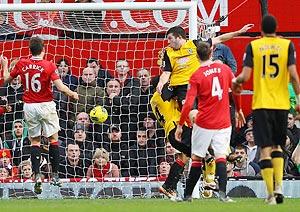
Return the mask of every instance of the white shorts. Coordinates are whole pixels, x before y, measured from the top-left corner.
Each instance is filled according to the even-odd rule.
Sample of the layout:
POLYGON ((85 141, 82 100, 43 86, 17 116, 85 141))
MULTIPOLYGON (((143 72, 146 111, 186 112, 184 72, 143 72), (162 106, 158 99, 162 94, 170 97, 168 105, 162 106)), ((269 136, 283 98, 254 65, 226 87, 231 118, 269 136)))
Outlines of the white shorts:
POLYGON ((230 144, 231 130, 231 126, 227 128, 214 130, 216 129, 205 129, 200 127, 195 124, 193 125, 192 136, 192 149, 191 147, 192 154, 196 155, 196 156, 204 158, 205 157, 207 152, 210 145, 213 149, 215 155, 227 155, 229 154, 230 144))
POLYGON ((51 101, 52 102, 34 103, 25 103, 24 106, 24 117, 28 125, 28 132, 30 137, 37 137, 43 135, 47 137, 49 137, 56 133, 60 130, 59 121, 59 119, 56 110, 56 106, 55 102, 51 101))

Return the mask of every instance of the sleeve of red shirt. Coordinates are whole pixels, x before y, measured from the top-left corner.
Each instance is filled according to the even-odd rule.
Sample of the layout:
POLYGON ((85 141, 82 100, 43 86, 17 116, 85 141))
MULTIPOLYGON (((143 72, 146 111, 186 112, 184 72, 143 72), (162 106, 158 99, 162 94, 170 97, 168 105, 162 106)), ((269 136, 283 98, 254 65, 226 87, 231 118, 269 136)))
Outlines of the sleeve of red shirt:
POLYGON ((51 63, 51 76, 50 77, 52 81, 56 81, 54 80, 60 79, 59 74, 58 76, 56 69, 57 71, 57 68, 55 64, 53 63, 51 63))
POLYGON ((19 75, 19 70, 21 70, 21 63, 19 60, 13 69, 10 73, 10 77, 14 79, 15 78, 19 75))
POLYGON ((0 115, 2 115, 6 112, 5 111, 3 107, 0 107, 0 115))
POLYGON ((181 115, 180 119, 179 124, 180 125, 182 126, 188 118, 189 117, 189 113, 194 104, 195 99, 197 95, 197 85, 196 80, 192 77, 191 77, 188 91, 187 92, 187 93, 184 105, 181 111, 181 115))

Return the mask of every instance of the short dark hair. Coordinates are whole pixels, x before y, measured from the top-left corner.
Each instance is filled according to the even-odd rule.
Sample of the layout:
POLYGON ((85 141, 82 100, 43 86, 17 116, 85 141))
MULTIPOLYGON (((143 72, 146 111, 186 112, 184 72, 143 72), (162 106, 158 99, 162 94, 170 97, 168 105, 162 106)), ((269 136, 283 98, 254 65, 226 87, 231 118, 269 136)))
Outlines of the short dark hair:
POLYGON ((277 24, 277 22, 276 18, 272 15, 265 15, 262 20, 261 27, 263 32, 267 34, 272 34, 276 32, 277 24))
POLYGON ((180 36, 184 39, 186 39, 186 34, 184 29, 180 26, 175 26, 171 28, 167 31, 166 35, 171 34, 173 34, 174 37, 178 37, 180 36))
POLYGON ((31 37, 30 41, 29 42, 29 47, 32 54, 34 56, 40 55, 43 50, 44 46, 44 42, 43 39, 42 39, 38 37, 31 37))
POLYGON ((196 42, 197 52, 197 53, 201 61, 205 61, 209 59, 210 57, 211 51, 212 51, 211 47, 208 42, 198 41, 196 42))
POLYGON ((87 64, 95 62, 98 66, 99 65, 99 61, 95 58, 90 58, 87 60, 87 64))

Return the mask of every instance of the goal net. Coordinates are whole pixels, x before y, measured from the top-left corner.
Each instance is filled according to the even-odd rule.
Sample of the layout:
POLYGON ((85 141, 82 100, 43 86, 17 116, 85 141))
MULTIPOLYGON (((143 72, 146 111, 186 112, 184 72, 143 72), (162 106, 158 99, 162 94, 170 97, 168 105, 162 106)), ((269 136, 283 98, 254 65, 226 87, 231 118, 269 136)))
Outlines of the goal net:
MULTIPOLYGON (((195 1, 185 2, 141 2, 50 4, 0 4, 0 53, 9 59, 9 64, 16 58, 30 58, 28 43, 31 36, 41 36, 45 42, 45 59, 55 62, 62 80, 71 89, 79 92, 79 102, 73 102, 67 98, 54 87, 54 98, 60 120, 59 142, 60 146, 60 162, 59 175, 63 182, 61 188, 50 186, 49 181, 51 166, 48 155, 49 145, 46 138, 42 138, 42 158, 40 167, 44 178, 42 198, 82 197, 93 198, 110 197, 159 196, 158 187, 168 174, 169 169, 175 158, 175 153, 171 146, 165 143, 164 132, 157 124, 149 105, 150 99, 155 89, 150 83, 150 79, 160 74, 160 51, 168 45, 164 35, 171 26, 181 25, 192 39, 197 38, 197 5, 195 1), (103 124, 95 124, 89 118, 90 110, 99 104, 107 110, 108 118, 103 124), (95 161, 101 159, 102 165, 96 166, 95 161)), ((22 86, 18 78, 8 85, 0 88, 1 105, 10 105, 13 109, 0 117, 0 172, 0 198, 21 197, 38 197, 33 191, 32 171, 30 161, 30 143, 23 115, 22 86)))

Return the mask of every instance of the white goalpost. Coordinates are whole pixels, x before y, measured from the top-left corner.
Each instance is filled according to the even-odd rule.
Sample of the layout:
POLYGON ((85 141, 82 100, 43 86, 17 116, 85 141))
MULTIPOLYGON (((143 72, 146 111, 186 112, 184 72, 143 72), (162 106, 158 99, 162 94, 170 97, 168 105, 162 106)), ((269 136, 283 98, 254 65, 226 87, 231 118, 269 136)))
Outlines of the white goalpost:
MULTIPOLYGON (((76 3, 0 4, 0 53, 7 57, 10 63, 15 58, 29 58, 28 41, 31 36, 40 36, 45 40, 46 54, 46 59, 54 62, 60 67, 62 59, 66 60, 63 64, 68 66, 68 74, 72 75, 79 81, 75 85, 71 79, 68 85, 74 89, 84 85, 80 77, 86 67, 91 64, 98 65, 100 69, 109 72, 112 78, 118 78, 116 61, 126 61, 129 72, 140 84, 129 88, 141 90, 143 77, 139 75, 141 70, 146 70, 152 78, 160 73, 160 66, 157 62, 161 50, 168 45, 165 36, 166 31, 173 26, 180 25, 186 30, 189 39, 197 39, 197 1, 183 2, 175 2, 129 2, 107 3, 76 3)), ((151 122, 151 113, 148 106, 151 96, 151 92, 135 96, 137 100, 135 105, 131 97, 120 105, 106 104, 105 99, 108 99, 106 83, 103 87, 97 84, 105 94, 99 103, 96 91, 91 99, 88 95, 82 97, 81 107, 72 104, 62 95, 56 92, 55 99, 62 129, 59 138, 61 154, 60 172, 70 172, 71 147, 78 147, 80 151, 76 157, 81 161, 83 176, 73 174, 67 175, 62 175, 62 187, 58 188, 50 185, 48 173, 51 168, 47 154, 41 164, 41 168, 45 168, 44 175, 43 191, 39 198, 91 198, 114 197, 161 197, 157 189, 166 176, 160 163, 166 162, 170 164, 174 158, 174 153, 169 153, 164 143, 164 136, 157 124, 151 122), (103 177, 87 178, 86 173, 87 167, 93 163, 93 158, 96 148, 105 148, 109 155, 109 161, 118 165, 120 176, 111 178, 103 174, 103 177), (141 157, 131 157, 138 153, 137 146, 137 132, 141 127, 147 131, 155 132, 155 137, 150 138, 154 141, 148 148, 152 153, 147 152, 145 160, 146 167, 141 167, 141 157), (109 111, 109 121, 102 124, 93 124, 89 119, 87 124, 80 119, 78 114, 83 113, 89 114, 89 109, 100 103, 104 107, 109 111), (115 144, 108 139, 115 126, 120 130, 121 136, 120 141, 126 144, 126 148, 115 149, 115 144), (85 125, 84 131, 86 137, 82 142, 82 137, 77 138, 80 124, 85 125), (117 154, 120 159, 113 159, 117 154), (131 173, 132 167, 137 171, 131 173), (142 168, 147 169, 146 175, 142 168)), ((0 96, 6 96, 4 103, 11 105, 13 110, 0 117, 0 151, 7 157, 6 150, 11 150, 9 167, 2 167, 8 171, 7 177, 0 178, 0 198, 27 197, 37 197, 33 190, 34 184, 31 177, 25 177, 22 160, 28 160, 28 149, 30 144, 25 142, 27 138, 26 123, 22 122, 23 117, 22 110, 23 105, 20 84, 16 79, 14 84, 0 87, 0 96), (24 128, 20 136, 15 129, 16 123, 22 123, 24 128)), ((43 152, 47 153, 47 140, 43 145, 43 152)))

